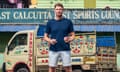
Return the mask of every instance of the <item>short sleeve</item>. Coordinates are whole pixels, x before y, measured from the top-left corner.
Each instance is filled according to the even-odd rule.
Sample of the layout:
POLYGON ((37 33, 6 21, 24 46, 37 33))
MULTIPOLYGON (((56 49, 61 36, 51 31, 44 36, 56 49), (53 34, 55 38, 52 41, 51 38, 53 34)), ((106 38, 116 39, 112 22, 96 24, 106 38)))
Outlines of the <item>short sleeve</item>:
POLYGON ((50 27, 50 21, 48 21, 46 26, 45 33, 50 34, 51 30, 50 27))
POLYGON ((69 20, 69 33, 72 32, 74 32, 73 24, 71 20, 69 20))

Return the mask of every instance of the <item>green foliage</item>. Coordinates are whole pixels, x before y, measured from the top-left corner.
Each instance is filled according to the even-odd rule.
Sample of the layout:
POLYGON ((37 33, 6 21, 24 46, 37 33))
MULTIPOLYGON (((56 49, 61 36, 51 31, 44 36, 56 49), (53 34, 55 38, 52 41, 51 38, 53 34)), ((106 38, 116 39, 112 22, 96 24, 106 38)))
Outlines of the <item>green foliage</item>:
POLYGON ((13 36, 14 32, 0 32, 0 53, 3 53, 5 49, 5 47, 6 47, 9 40, 12 36, 13 36))
POLYGON ((2 72, 1 68, 0 71, 1 72, 2 72))

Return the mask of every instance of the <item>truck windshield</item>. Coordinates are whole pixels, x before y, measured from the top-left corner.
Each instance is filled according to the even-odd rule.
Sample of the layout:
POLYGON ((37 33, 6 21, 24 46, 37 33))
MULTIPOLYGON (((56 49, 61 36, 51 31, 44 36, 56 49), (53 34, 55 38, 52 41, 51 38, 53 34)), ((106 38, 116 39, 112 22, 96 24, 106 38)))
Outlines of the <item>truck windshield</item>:
POLYGON ((8 50, 13 50, 16 46, 23 45, 27 45, 27 34, 20 34, 16 36, 12 41, 8 47, 8 50))

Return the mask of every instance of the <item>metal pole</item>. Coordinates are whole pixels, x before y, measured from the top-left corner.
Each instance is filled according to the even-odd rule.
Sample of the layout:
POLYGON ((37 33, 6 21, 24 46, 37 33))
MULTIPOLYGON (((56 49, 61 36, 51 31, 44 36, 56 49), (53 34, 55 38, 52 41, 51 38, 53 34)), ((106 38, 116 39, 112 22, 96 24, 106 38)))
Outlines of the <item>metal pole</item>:
POLYGON ((117 47, 116 36, 116 32, 114 32, 114 36, 115 42, 115 47, 117 47))

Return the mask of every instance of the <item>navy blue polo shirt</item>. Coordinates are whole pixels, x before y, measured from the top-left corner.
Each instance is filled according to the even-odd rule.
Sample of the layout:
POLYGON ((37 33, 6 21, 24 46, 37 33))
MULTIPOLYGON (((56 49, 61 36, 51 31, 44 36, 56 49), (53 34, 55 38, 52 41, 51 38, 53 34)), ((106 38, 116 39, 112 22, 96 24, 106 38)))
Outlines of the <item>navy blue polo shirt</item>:
POLYGON ((50 45, 50 49, 48 50, 55 51, 69 51, 70 50, 70 46, 69 43, 65 43, 64 38, 66 35, 67 37, 69 33, 74 31, 73 26, 73 24, 69 19, 63 18, 61 20, 57 20, 53 19, 48 21, 47 24, 45 33, 46 32, 49 36, 50 34, 50 38, 52 39, 56 39, 57 41, 58 42, 54 45, 50 45))

